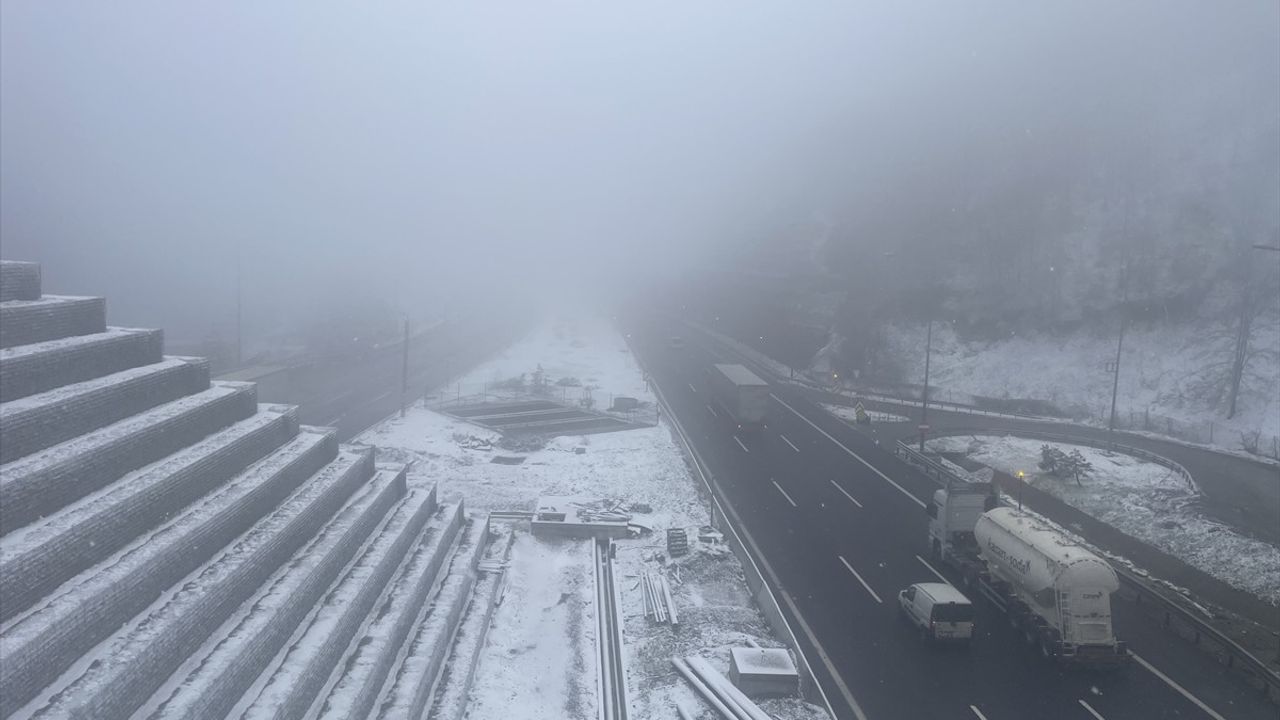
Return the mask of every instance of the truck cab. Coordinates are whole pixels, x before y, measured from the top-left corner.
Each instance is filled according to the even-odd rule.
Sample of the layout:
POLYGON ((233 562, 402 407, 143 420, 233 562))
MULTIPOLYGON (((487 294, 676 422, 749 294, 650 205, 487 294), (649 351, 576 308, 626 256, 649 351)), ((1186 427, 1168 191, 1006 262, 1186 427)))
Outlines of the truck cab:
POLYGON ((973 531, 980 515, 996 506, 996 501, 989 483, 952 483, 945 489, 936 490, 926 509, 929 519, 929 531, 930 551, 933 557, 940 560, 960 556, 976 556, 977 548, 973 531))

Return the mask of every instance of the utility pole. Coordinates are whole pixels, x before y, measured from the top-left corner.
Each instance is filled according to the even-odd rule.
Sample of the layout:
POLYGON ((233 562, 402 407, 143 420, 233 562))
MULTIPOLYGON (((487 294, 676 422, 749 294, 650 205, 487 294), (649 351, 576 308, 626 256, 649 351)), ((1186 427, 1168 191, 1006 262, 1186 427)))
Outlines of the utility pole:
POLYGON ((1126 319, 1123 308, 1120 324, 1120 328, 1115 361, 1113 364, 1114 369, 1113 382, 1113 390, 1112 394, 1108 427, 1109 433, 1114 431, 1116 415, 1116 407, 1118 388, 1119 368, 1124 336, 1126 325, 1126 319))
POLYGON ((243 361, 242 346, 243 348, 242 319, 242 277, 241 244, 237 241, 236 254, 236 366, 238 369, 243 361))
POLYGON ((919 426, 920 435, 919 442, 919 452, 924 453, 924 447, 926 434, 929 429, 927 411, 928 413, 930 359, 931 353, 931 342, 932 320, 930 319, 927 326, 926 358, 924 384, 922 396, 922 411, 921 422, 919 426))
POLYGON ((409 351, 409 321, 406 316, 403 325, 402 354, 402 386, 400 416, 401 418, 405 417, 409 386, 408 379, 409 351))

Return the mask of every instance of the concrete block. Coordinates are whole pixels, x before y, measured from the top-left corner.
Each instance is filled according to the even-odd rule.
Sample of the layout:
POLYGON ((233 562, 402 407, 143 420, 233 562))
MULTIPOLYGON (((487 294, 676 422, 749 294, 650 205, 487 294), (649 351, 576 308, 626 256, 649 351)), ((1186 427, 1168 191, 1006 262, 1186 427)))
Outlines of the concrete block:
POLYGON ((128 472, 143 467, 253 414, 257 407, 253 386, 244 384, 216 384, 209 390, 168 403, 61 444, 24 457, 0 467, 0 535, 21 527, 115 481, 128 472))
POLYGON ((38 300, 27 301, 17 300, 0 302, 0 349, 76 336, 104 332, 106 328, 105 319, 105 299, 100 297, 79 297, 45 296, 38 300))
POLYGON ((162 361, 163 335, 162 330, 144 330, 109 328, 105 332, 78 336, 0 350, 0 402, 6 402, 140 366, 162 361))
MULTIPOLYGON (((139 708, 195 650, 283 565, 326 525, 359 487, 365 484, 374 471, 372 448, 345 450, 282 504, 194 575, 187 577, 163 603, 151 606, 146 617, 109 638, 97 662, 46 705, 50 716, 84 718, 128 717, 139 708)), ((22 698, 36 685, 52 680, 56 675, 25 662, 20 665, 10 656, 0 668, 0 685, 11 691, 0 696, 0 715, 6 715, 26 701, 22 698), (23 683, 5 680, 20 673, 23 683)))
POLYGON ((732 683, 748 696, 793 696, 799 693, 799 674, 788 650, 784 648, 748 648, 730 648, 730 671, 729 676, 732 683))
POLYGON ((209 365, 204 359, 168 358, 159 363, 130 369, 0 404, 0 434, 5 440, 0 446, 0 463, 6 463, 65 441, 165 403, 206 390, 209 386, 209 365))
MULTIPOLYGON (((232 707, 265 670, 303 620, 327 592, 334 580, 405 493, 405 477, 401 472, 378 471, 366 489, 325 526, 316 539, 298 551, 285 570, 247 603, 251 610, 212 644, 213 648, 152 716, 152 720, 161 720, 227 717, 232 707)), ((318 681, 323 684, 327 674, 318 681)))
MULTIPOLYGON (((294 438, 298 432, 296 410, 289 408, 262 412, 138 472, 125 476, 106 494, 69 507, 5 537, 5 552, 0 555, 0 622, 7 621, 53 591, 56 587, 110 556, 146 532, 181 515, 185 507, 207 493, 216 490, 257 461, 294 438)), ((330 440, 328 449, 315 467, 331 459, 336 454, 337 442, 330 440)), ((245 476, 238 481, 253 483, 255 479, 245 476)))
POLYGON ((305 433, 271 458, 257 464, 243 478, 153 534, 146 544, 85 572, 83 576, 1 634, 7 660, 0 669, 0 684, 6 696, 21 688, 38 691, 37 684, 53 680, 82 655, 160 597, 164 591, 216 555, 227 544, 253 526, 267 512, 334 456, 337 441, 331 433, 305 433))
POLYGON ((15 261, 0 261, 0 302, 15 300, 38 300, 41 295, 41 267, 38 263, 15 261))

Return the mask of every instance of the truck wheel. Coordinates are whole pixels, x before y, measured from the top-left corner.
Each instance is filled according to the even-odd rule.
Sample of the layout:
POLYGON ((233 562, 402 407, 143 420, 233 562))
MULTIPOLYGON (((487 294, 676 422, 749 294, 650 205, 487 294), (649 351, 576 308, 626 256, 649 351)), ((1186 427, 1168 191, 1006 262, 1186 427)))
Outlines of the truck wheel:
POLYGON ((1039 641, 1039 631, 1033 622, 1028 622, 1025 626, 1023 632, 1026 644, 1031 647, 1035 647, 1039 641))
POLYGON ((927 627, 921 627, 919 630, 920 637, 922 642, 927 644, 932 640, 931 633, 927 627))
POLYGON ((1047 660, 1054 661, 1057 659, 1057 653, 1056 642, 1051 635, 1046 634, 1041 637, 1040 642, 1040 648, 1042 656, 1047 660))

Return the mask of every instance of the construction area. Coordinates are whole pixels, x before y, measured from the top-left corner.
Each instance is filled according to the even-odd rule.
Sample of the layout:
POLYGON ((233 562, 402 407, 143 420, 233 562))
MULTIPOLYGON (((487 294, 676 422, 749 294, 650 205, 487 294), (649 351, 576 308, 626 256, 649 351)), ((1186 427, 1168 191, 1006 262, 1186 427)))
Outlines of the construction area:
MULTIPOLYGON (((441 413, 419 406, 341 445, 332 429, 302 425, 293 406, 258 403, 254 383, 211 381, 205 360, 165 356, 161 331, 107 327, 104 299, 42 295, 39 265, 5 262, 0 273, 0 622, 0 718, 244 717, 403 718, 583 718, 712 717, 730 710, 745 718, 817 719, 827 713, 805 702, 790 653, 773 639, 742 579, 742 567, 710 524, 707 509, 667 428, 532 398, 483 399, 441 413)), ((551 369, 568 356, 590 384, 653 409, 653 402, 620 337, 607 324, 549 324, 473 374, 521 366, 531 353, 551 369)))
POLYGON ((556 412, 558 396, 542 397, 534 392, 495 391, 494 387, 528 385, 510 379, 538 372, 555 388, 557 378, 572 377, 600 397, 636 398, 641 413, 656 403, 622 336, 606 320, 587 316, 551 321, 455 382, 461 387, 487 386, 487 392, 453 401, 446 407, 415 407, 370 429, 357 439, 375 445, 387 458, 410 465, 409 474, 449 478, 440 488, 445 501, 465 498, 468 508, 489 510, 493 526, 513 535, 503 583, 504 589, 479 656, 466 716, 474 720, 560 720, 564 718, 737 718, 811 720, 830 717, 823 708, 806 701, 793 654, 776 639, 743 579, 743 567, 719 531, 712 528, 708 497, 699 488, 669 427, 663 421, 613 432, 535 435, 501 432, 484 424, 491 411, 462 416, 452 408, 503 405, 506 412, 556 412))

